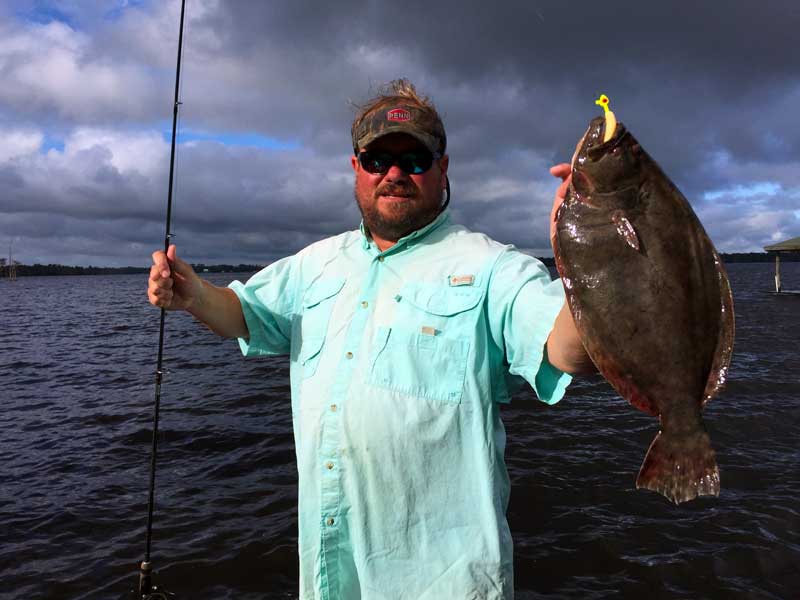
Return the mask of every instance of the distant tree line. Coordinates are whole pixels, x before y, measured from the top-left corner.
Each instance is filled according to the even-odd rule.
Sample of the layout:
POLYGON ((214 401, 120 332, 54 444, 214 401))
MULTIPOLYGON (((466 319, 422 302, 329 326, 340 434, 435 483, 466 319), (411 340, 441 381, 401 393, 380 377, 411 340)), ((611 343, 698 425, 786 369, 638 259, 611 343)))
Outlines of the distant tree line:
POLYGON ((216 265, 207 265, 200 263, 192 264, 192 266, 196 272, 201 273, 205 272, 222 273, 232 273, 255 272, 261 270, 266 265, 250 265, 246 264, 230 265, 226 264, 216 265))
MULTIPOLYGON (((42 264, 27 265, 14 261, 17 276, 48 276, 125 274, 148 273, 150 267, 98 267, 92 266, 84 267, 53 264, 42 265, 42 264)), ((236 265, 225 264, 209 265, 200 263, 191 265, 199 273, 246 273, 255 272, 261 269, 263 265, 240 264, 236 265)), ((762 252, 752 252, 750 253, 729 253, 721 255, 724 263, 743 263, 774 262, 774 254, 762 252)), ((800 262, 800 253, 781 253, 781 262, 800 262)), ((0 276, 8 277, 8 267, 6 259, 0 258, 0 276)), ((547 266, 554 266, 554 259, 550 257, 538 258, 547 266)))
MULTIPOLYGON (((16 262, 16 276, 53 276, 76 275, 142 274, 149 273, 149 267, 102 267, 90 266, 86 267, 52 264, 42 265, 44 264, 24 265, 16 262)), ((213 273, 230 272, 234 273, 253 272, 260 270, 263 266, 242 264, 236 265, 211 265, 197 264, 193 266, 198 273, 213 273)), ((4 268, 0 273, 6 278, 8 274, 4 259, 0 266, 4 268)))
MULTIPOLYGON (((746 263, 757 262, 774 262, 775 258, 774 253, 758 252, 753 252, 749 253, 725 253, 721 254, 723 262, 727 263, 748 262, 746 263)), ((780 258, 782 262, 800 262, 800 252, 780 252, 780 258)))

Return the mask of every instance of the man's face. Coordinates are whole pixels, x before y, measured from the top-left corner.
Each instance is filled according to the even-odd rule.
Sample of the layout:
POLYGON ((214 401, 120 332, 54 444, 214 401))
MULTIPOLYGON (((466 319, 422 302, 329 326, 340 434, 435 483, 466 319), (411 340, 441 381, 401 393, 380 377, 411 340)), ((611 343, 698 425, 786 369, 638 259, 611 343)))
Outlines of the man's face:
MULTIPOLYGON (((435 160, 429 170, 419 175, 407 174, 398 165, 394 165, 384 174, 373 174, 365 171, 354 155, 351 160, 355 175, 355 196, 365 223, 374 237, 393 242, 428 224, 438 215, 446 182, 448 159, 447 155, 435 160)), ((365 149, 376 152, 384 152, 394 155, 417 151, 425 151, 425 146, 411 136, 403 133, 393 133, 377 139, 365 149)))

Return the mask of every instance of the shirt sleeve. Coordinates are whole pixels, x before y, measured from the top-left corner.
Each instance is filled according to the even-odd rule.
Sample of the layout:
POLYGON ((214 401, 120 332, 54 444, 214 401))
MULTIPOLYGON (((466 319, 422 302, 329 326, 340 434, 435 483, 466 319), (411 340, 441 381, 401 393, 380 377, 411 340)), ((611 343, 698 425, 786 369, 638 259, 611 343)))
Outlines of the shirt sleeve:
POLYGON ((249 338, 238 338, 240 349, 245 356, 272 355, 288 354, 290 350, 292 319, 295 303, 296 278, 295 257, 287 257, 272 264, 255 274, 244 284, 238 281, 234 281, 228 285, 236 294, 240 301, 249 333, 249 338))
POLYGON ((509 247, 498 259, 493 269, 488 287, 487 297, 491 334, 499 348, 503 351, 509 374, 524 378, 532 387, 541 401, 553 405, 561 399, 572 378, 549 363, 546 356, 545 343, 564 302, 564 291, 560 279, 552 280, 547 269, 540 261, 513 248, 509 247))

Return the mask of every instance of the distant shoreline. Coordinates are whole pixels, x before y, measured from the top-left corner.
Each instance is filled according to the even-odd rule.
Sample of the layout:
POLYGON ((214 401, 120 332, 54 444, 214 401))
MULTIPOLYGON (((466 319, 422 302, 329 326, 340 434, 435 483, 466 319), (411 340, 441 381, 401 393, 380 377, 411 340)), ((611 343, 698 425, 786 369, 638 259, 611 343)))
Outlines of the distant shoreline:
MULTIPOLYGON (((144 274, 149 273, 150 267, 100 267, 92 266, 86 267, 51 264, 46 265, 36 264, 32 265, 16 264, 16 273, 17 277, 28 276, 54 276, 77 275, 104 275, 127 274, 144 274)), ((244 273, 255 272, 263 268, 263 265, 212 265, 196 264, 192 265, 198 273, 244 273)), ((7 277, 7 266, 0 268, 1 277, 7 277)))
MULTIPOLYGON (((28 276, 99 275, 124 274, 144 274, 149 272, 149 267, 102 267, 90 266, 86 267, 51 264, 46 265, 36 264, 32 265, 16 264, 16 273, 17 277, 28 276)), ((217 265, 196 264, 192 265, 198 273, 246 273, 259 271, 265 265, 255 265, 243 264, 235 265, 223 264, 217 265)), ((765 252, 754 253, 725 253, 721 255, 724 263, 771 263, 775 260, 773 255, 765 252)), ((781 262, 800 262, 800 253, 790 254, 781 253, 781 262)), ((549 267, 554 267, 554 259, 550 257, 536 257, 549 267)), ((7 266, 0 267, 0 278, 7 276, 7 266)))

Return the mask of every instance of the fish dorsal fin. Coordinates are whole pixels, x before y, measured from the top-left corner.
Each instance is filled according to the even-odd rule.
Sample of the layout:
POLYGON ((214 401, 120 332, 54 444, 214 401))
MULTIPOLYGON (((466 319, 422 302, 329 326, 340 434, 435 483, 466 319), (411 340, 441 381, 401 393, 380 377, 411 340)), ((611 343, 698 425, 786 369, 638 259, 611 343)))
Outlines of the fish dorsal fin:
POLYGON ((726 381, 732 355, 735 332, 733 299, 729 281, 725 272, 722 260, 717 251, 712 247, 721 297, 720 328, 718 339, 717 348, 704 392, 702 401, 703 405, 717 394, 726 381))

